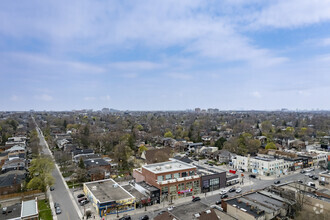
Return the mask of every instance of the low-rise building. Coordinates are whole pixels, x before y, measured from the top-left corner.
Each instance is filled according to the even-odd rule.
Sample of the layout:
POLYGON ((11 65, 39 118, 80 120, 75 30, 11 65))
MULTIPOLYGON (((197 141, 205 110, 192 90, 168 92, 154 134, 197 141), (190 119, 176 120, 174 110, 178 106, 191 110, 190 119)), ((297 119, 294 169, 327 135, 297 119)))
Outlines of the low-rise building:
POLYGON ((112 179, 102 180, 98 181, 83 183, 83 190, 85 194, 93 206, 96 210, 100 217, 110 214, 114 214, 131 211, 131 210, 135 210, 135 197, 126 190, 112 179))
POLYGON ((321 172, 319 175, 319 183, 320 185, 324 185, 326 188, 330 189, 330 172, 329 170, 327 171, 321 172))
POLYGON ((149 184, 159 189, 161 193, 161 200, 165 199, 172 200, 183 197, 190 196, 200 193, 200 177, 197 173, 197 167, 192 165, 176 160, 171 161, 146 165, 141 168, 133 170, 133 176, 136 182, 144 181, 149 184))
POLYGON ((38 220, 39 218, 39 214, 37 198, 33 199, 35 200, 22 201, 21 212, 21 220, 38 220))

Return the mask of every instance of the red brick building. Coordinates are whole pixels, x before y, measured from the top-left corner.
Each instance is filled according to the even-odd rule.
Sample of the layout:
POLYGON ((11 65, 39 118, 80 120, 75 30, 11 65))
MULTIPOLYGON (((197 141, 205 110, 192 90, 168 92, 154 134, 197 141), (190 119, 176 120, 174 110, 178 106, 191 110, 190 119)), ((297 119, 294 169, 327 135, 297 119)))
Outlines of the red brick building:
POLYGON ((179 161, 167 161, 169 162, 158 163, 146 165, 141 168, 137 169, 133 171, 133 176, 136 182, 144 181, 149 184, 159 189, 161 193, 161 202, 165 197, 169 200, 174 200, 181 197, 192 196, 196 194, 200 193, 200 177, 197 173, 197 169, 195 166, 179 161))

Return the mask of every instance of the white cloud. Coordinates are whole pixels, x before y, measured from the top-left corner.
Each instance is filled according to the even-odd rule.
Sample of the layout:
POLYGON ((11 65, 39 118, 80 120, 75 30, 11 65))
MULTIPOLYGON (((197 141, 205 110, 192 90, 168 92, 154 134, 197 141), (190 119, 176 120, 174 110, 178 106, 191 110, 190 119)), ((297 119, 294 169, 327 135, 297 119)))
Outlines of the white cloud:
POLYGON ((41 95, 37 95, 36 94, 35 99, 42 101, 48 101, 46 102, 51 101, 53 100, 53 97, 47 94, 43 94, 41 95))
POLYGON ((278 1, 272 1, 273 4, 271 4, 262 9, 260 12, 255 13, 254 17, 254 21, 252 23, 252 27, 265 27, 269 26, 277 28, 287 28, 296 27, 318 23, 328 21, 330 20, 330 0, 280 0, 278 1))

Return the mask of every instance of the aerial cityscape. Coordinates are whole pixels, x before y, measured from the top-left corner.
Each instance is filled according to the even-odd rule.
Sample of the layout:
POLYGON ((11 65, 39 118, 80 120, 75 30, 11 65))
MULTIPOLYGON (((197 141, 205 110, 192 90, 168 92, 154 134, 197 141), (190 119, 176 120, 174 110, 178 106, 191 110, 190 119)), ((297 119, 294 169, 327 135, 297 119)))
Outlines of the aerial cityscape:
POLYGON ((286 0, 263 1, 249 0, 179 1, 98 1, 82 0, 32 1, 4 0, 0 5, 0 220, 75 220, 80 219, 119 220, 289 220, 326 220, 330 215, 330 0, 286 0))

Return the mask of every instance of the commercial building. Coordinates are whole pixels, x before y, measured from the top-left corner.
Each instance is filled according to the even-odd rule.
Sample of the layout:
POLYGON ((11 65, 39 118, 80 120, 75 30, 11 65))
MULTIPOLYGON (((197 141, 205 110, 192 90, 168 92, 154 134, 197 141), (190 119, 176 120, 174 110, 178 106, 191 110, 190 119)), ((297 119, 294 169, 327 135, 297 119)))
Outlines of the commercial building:
POLYGON ((140 182, 144 181, 148 184, 152 185, 160 190, 161 200, 162 202, 164 199, 171 200, 175 200, 175 199, 194 195, 200 193, 200 177, 197 173, 197 167, 180 161, 174 160, 171 161, 146 165, 141 168, 133 170, 133 176, 136 182, 140 182))
POLYGON ((324 185, 326 188, 330 189, 330 171, 326 171, 319 173, 319 183, 320 185, 324 185))
POLYGON ((284 217, 293 215, 292 206, 296 203, 293 201, 276 195, 264 190, 247 194, 234 198, 222 201, 222 207, 226 213, 238 219, 253 220, 255 219, 262 220, 274 219, 276 217, 284 217))
MULTIPOLYGON (((236 169, 243 169, 249 172, 251 172, 255 174, 266 175, 266 176, 273 175, 287 174, 287 172, 291 170, 291 168, 294 163, 293 161, 283 159, 279 159, 272 157, 262 157, 258 156, 256 157, 252 157, 248 156, 248 157, 236 155, 232 160, 232 164, 235 170, 236 169)), ((301 161, 301 165, 302 167, 302 163, 301 161)))
POLYGON ((135 197, 122 187, 118 184, 112 179, 103 180, 85 183, 83 185, 83 190, 85 194, 95 209, 99 213, 100 217, 110 214, 115 214, 135 210, 135 197))
POLYGON ((201 177, 201 188, 202 192, 208 192, 220 189, 226 187, 226 171, 214 172, 216 171, 211 170, 201 169, 199 168, 197 172, 201 177))

